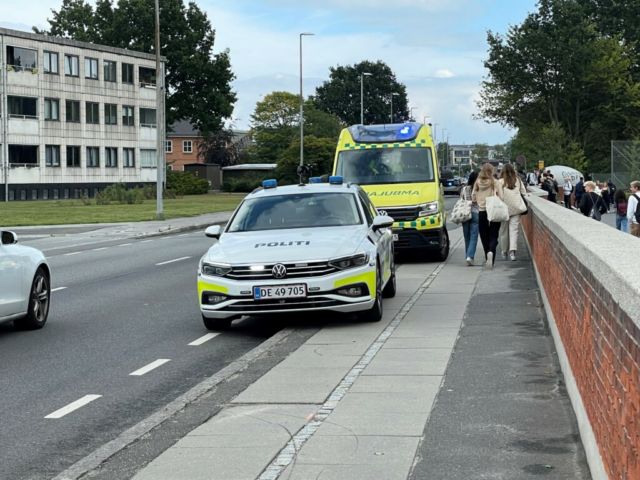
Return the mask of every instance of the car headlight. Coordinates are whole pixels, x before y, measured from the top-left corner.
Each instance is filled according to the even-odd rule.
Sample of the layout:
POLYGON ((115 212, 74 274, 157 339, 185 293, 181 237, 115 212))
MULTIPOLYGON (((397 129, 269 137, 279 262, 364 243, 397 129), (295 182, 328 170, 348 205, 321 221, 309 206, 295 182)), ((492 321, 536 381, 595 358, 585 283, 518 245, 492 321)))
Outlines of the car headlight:
POLYGON ((419 216, 421 217, 430 216, 438 213, 439 209, 439 205, 438 201, 434 201, 434 202, 427 203, 425 204, 419 205, 419 216))
POLYGON ((215 264, 203 262, 201 264, 201 271, 203 275, 212 276, 216 276, 220 277, 224 276, 233 270, 231 269, 230 265, 222 264, 215 264))
POLYGON ((366 265, 369 261, 369 254, 358 254, 358 255, 332 260, 329 263, 330 266, 343 270, 346 269, 354 268, 366 265))

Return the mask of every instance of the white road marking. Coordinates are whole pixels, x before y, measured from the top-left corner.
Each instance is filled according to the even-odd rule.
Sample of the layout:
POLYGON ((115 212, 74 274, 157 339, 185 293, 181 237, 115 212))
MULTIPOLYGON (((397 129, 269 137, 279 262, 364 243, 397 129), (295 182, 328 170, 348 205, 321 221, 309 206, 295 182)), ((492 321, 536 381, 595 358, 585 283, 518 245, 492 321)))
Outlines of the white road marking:
POLYGON ((176 262, 184 260, 191 258, 190 256, 186 256, 188 257, 184 257, 168 261, 155 264, 157 265, 155 266, 160 266, 176 262))
POLYGON ((159 359, 142 368, 131 373, 130 376, 141 376, 168 362, 171 360, 169 359, 159 359))
POLYGON ((67 287, 57 287, 59 288, 55 288, 51 290, 52 293, 57 291, 61 291, 62 290, 67 289, 67 287))
POLYGON ((167 240, 172 238, 167 236, 165 237, 163 237, 158 240, 167 240))
POLYGON ((142 240, 144 241, 140 241, 140 243, 147 243, 155 241, 153 240, 142 240))
POLYGON ((201 345, 210 340, 218 336, 220 334, 218 333, 209 333, 198 339, 188 344, 190 346, 197 346, 201 345))
POLYGON ((100 251, 105 250, 109 247, 103 247, 99 248, 93 249, 93 251, 100 251))
POLYGON ((86 396, 46 416, 43 418, 54 419, 58 419, 74 411, 95 400, 101 397, 101 395, 86 395, 86 396))
POLYGON ((180 235, 176 235, 176 237, 180 237, 187 236, 190 234, 178 234, 180 235))
POLYGON ((83 252, 72 252, 70 253, 64 254, 64 256, 68 256, 75 255, 82 253, 83 252))
POLYGON ((120 247, 122 247, 132 245, 132 243, 125 243, 127 244, 123 244, 117 245, 120 247))

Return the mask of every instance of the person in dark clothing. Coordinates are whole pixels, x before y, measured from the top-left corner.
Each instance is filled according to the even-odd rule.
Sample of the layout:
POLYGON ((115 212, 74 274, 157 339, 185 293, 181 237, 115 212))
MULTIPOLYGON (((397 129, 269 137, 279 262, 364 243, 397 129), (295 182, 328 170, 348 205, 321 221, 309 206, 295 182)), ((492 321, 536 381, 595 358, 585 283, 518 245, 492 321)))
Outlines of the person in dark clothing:
POLYGON ((609 213, 611 204, 612 202, 612 198, 610 195, 609 188, 607 183, 603 183, 601 187, 601 195, 604 202, 607 208, 607 213, 609 213))
POLYGON ((575 186, 574 194, 575 202, 575 207, 578 208, 580 204, 582 197, 585 193, 584 182, 584 178, 582 177, 581 176, 579 181, 575 186))
POLYGON ((597 220, 600 220, 594 216, 594 211, 599 211, 600 215, 607 213, 607 206, 600 195, 595 193, 596 184, 593 182, 586 182, 585 185, 586 192, 583 196, 579 207, 582 214, 587 217, 593 217, 597 220))
POLYGON ((554 184, 553 180, 549 176, 543 175, 542 179, 541 188, 547 192, 547 199, 553 203, 557 203, 557 188, 554 184))
POLYGON ((609 180, 608 178, 607 182, 611 204, 615 204, 615 195, 617 191, 617 188, 610 178, 609 180))

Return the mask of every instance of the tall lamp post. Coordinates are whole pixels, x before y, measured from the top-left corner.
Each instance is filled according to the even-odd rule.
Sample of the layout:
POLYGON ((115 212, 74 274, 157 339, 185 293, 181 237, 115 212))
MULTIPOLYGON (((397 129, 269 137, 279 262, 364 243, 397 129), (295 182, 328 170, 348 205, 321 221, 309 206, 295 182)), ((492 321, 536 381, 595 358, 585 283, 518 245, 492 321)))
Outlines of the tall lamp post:
POLYGON ((442 153, 443 157, 443 166, 446 166, 446 161, 444 148, 445 137, 445 133, 447 130, 448 129, 443 129, 442 132, 442 137, 443 151, 442 153))
POLYGON ((433 137, 432 135, 433 140, 437 142, 437 126, 441 125, 440 124, 436 123, 434 124, 433 125, 433 137))
POLYGON ((364 77, 367 76, 372 76, 372 74, 370 73, 365 72, 360 75, 361 85, 361 124, 364 125, 364 77))
POLYGON ((447 135, 447 144, 446 142, 447 148, 447 160, 448 164, 450 163, 451 159, 450 152, 451 154, 450 142, 450 138, 452 135, 453 134, 449 133, 447 135))
POLYGON ((411 107, 410 110, 410 115, 409 120, 412 121, 413 119, 413 110, 415 110, 419 107, 411 107))
POLYGON ((302 44, 302 40, 304 36, 312 36, 315 34, 307 32, 305 32, 300 34, 300 166, 302 167, 304 164, 304 113, 303 109, 304 105, 303 88, 303 65, 302 44))
POLYGON ((160 34, 159 11, 159 0, 155 0, 155 42, 156 64, 156 128, 157 140, 156 144, 157 154, 157 208, 156 219, 160 220, 164 220, 163 205, 163 182, 165 174, 164 156, 165 142, 163 123, 164 122, 162 105, 164 93, 164 74, 160 59, 160 34))
POLYGON ((394 117, 393 112, 394 114, 393 107, 393 97, 396 96, 400 96, 398 95, 400 94, 395 92, 391 94, 391 106, 390 123, 393 124, 394 122, 394 117))

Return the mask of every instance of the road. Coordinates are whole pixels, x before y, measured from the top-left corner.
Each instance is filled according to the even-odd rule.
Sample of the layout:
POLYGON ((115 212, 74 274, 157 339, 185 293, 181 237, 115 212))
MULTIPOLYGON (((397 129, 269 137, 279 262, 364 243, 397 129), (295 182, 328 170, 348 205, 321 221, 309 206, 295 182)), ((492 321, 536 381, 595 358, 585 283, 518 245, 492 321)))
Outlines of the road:
MULTIPOLYGON (((200 231, 141 240, 111 240, 102 244, 55 240, 55 249, 48 253, 53 274, 51 311, 46 328, 35 332, 19 332, 10 324, 0 325, 0 476, 4 480, 46 479, 51 478, 164 406, 260 344, 284 327, 296 322, 295 318, 272 319, 250 318, 235 323, 231 331, 210 337, 202 323, 195 295, 197 263, 212 242, 200 231)), ((447 197, 447 209, 451 209, 457 198, 447 197)), ((41 240, 37 240, 41 248, 46 249, 41 240)))

